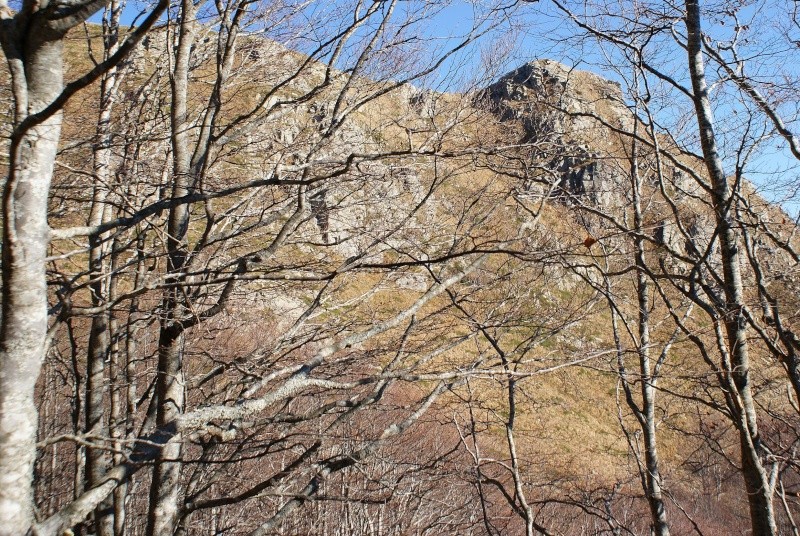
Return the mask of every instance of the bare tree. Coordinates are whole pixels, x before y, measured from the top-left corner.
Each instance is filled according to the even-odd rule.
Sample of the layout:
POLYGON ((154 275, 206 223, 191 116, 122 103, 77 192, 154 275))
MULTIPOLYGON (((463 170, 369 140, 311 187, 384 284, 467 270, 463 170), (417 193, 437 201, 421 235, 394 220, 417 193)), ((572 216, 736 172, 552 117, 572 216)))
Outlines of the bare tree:
POLYGON ((14 127, 11 135, 9 172, 5 186, 3 214, 3 311, 1 332, 0 379, 0 470, 4 475, 1 503, 3 518, 8 521, 2 530, 10 534, 26 534, 32 525, 34 512, 32 479, 37 421, 34 388, 45 353, 48 327, 45 261, 50 231, 47 221, 47 204, 57 146, 60 136, 62 107, 69 98, 121 60, 152 25, 166 7, 166 2, 160 3, 143 24, 116 53, 65 88, 63 82, 63 47, 66 33, 102 7, 100 2, 80 3, 69 8, 57 2, 43 4, 23 3, 21 11, 15 14, 5 3, 0 7, 3 13, 2 42, 11 75, 14 103, 14 127))
MULTIPOLYGON (((444 292, 475 272, 491 255, 517 255, 520 236, 486 231, 503 216, 486 187, 454 195, 469 173, 489 173, 476 164, 505 141, 500 128, 479 147, 465 145, 466 134, 485 128, 490 116, 459 97, 430 93, 430 103, 420 107, 408 82, 428 75, 451 56, 496 25, 492 8, 449 48, 419 65, 403 54, 411 28, 427 19, 390 3, 374 3, 351 11, 332 4, 309 23, 306 4, 277 5, 255 16, 246 2, 175 7, 175 21, 149 34, 147 46, 132 58, 116 91, 128 97, 104 115, 121 134, 110 143, 100 135, 95 160, 101 168, 113 154, 115 172, 103 182, 81 169, 81 145, 70 146, 61 154, 68 177, 91 177, 95 198, 88 225, 55 229, 51 260, 60 315, 50 333, 70 324, 78 342, 70 349, 77 378, 82 348, 92 357, 87 375, 84 431, 43 440, 42 449, 53 452, 64 441, 84 446, 91 461, 85 490, 74 500, 53 502, 36 530, 45 535, 81 522, 96 507, 95 528, 118 533, 146 522, 148 533, 168 534, 200 525, 207 508, 224 517, 247 502, 258 504, 250 529, 261 534, 287 522, 293 511, 314 501, 329 479, 364 462, 416 423, 443 394, 486 365, 480 358, 459 372, 440 360, 472 336, 429 337, 450 308, 439 303, 444 292), (410 397, 389 420, 355 444, 340 444, 341 430, 392 396, 410 397), (322 34, 307 57, 243 30, 247 28, 303 43, 310 25, 322 34), (403 304, 381 304, 385 287, 404 278, 409 291, 403 304), (209 344, 206 337, 237 332, 258 335, 228 349, 209 344), (68 259, 85 251, 82 237, 89 237, 90 269, 73 273, 68 259), (230 471, 251 477, 234 496, 223 476, 230 471), (432 236, 424 228, 446 211, 450 215, 432 236), (125 493, 149 484, 149 502, 125 493), (261 319, 248 310, 271 316, 277 326, 265 331, 261 319), (417 315, 409 336, 398 338, 397 330, 417 315), (114 489, 117 506, 111 515, 103 503, 114 489), (448 189, 449 209, 433 198, 448 189), (89 317, 95 329, 82 331, 80 319, 89 317), (136 476, 152 463, 152 479, 136 476), (254 88, 253 76, 265 77, 264 87, 254 88), (115 449, 114 465, 106 463, 108 449, 115 449), (422 382, 428 386, 417 393, 412 385, 422 382), (400 113, 381 108, 399 105, 400 113)), ((66 203, 71 203, 68 184, 58 183, 66 203)))
MULTIPOLYGON (((594 18, 579 17, 565 5, 558 4, 585 33, 605 45, 612 55, 642 70, 646 83, 633 94, 643 106, 645 124, 659 126, 647 137, 630 129, 607 125, 655 150, 664 164, 659 165, 656 181, 662 185, 660 194, 672 214, 651 237, 673 260, 659 260, 665 277, 647 270, 665 304, 671 309, 676 325, 696 346, 715 375, 720 389, 708 405, 723 412, 740 438, 741 462, 754 533, 772 534, 777 530, 772 500, 779 463, 771 451, 769 435, 758 430, 758 391, 761 386, 754 378, 773 374, 766 370, 754 373, 748 356, 750 327, 763 336, 757 340, 758 351, 775 357, 790 370, 791 356, 784 350, 776 351, 770 337, 748 311, 761 275, 758 270, 742 273, 744 245, 752 238, 752 224, 742 223, 738 206, 750 197, 745 172, 757 147, 770 132, 759 128, 755 113, 745 113, 750 122, 740 123, 718 135, 711 111, 711 100, 703 64, 704 56, 716 53, 703 43, 699 4, 691 3, 684 12, 656 4, 638 6, 637 17, 622 20, 601 5, 590 5, 594 18), (714 326, 714 335, 707 340, 696 330, 694 322, 685 322, 674 298, 661 285, 666 282, 693 301, 714 326), (677 115, 668 115, 674 107, 658 109, 661 88, 690 104, 699 134, 689 138, 681 132, 677 115), (689 51, 688 59, 681 63, 662 54, 673 43, 689 51), (707 208, 687 212, 688 203, 679 199, 693 189, 707 208), (700 214, 714 219, 713 229, 701 232, 700 214), (679 181, 665 181, 664 167, 674 167, 679 181), (675 72, 685 72, 693 86, 684 87, 675 72), (723 158, 735 166, 735 174, 727 175, 723 158), (684 178, 690 176, 697 186, 689 189, 684 178), (666 131, 664 121, 673 120, 674 130, 666 131), (673 151, 676 143, 683 154, 673 151), (685 24, 686 33, 679 29, 685 24)), ((767 117, 769 126, 792 145, 779 121, 767 117)), ((752 98, 739 82, 733 85, 752 98)), ((715 81, 721 87, 726 78, 715 81)), ((759 111, 768 114, 762 104, 759 111)))

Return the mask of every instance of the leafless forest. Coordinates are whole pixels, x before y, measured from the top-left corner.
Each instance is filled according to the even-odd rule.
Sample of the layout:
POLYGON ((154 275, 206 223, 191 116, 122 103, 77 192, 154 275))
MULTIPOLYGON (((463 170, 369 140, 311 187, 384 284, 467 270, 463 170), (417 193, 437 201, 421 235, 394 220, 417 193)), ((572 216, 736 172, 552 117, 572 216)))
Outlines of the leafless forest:
POLYGON ((664 1, 656 0, 358 0, 0 0, 2 136, 2 326, 0 330, 0 535, 73 536, 173 535, 400 536, 445 535, 800 535, 800 240, 797 216, 800 199, 800 5, 796 0, 664 1))

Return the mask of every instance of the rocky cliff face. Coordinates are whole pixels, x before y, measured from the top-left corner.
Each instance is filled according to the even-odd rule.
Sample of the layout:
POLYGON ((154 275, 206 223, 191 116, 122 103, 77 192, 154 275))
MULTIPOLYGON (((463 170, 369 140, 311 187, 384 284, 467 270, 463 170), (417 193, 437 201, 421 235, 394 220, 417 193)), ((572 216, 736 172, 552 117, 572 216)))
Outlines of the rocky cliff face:
MULTIPOLYGON (((545 59, 530 62, 508 73, 486 89, 479 97, 504 123, 520 125, 521 141, 534 147, 533 157, 547 162, 537 184, 530 190, 539 196, 550 185, 550 193, 568 205, 581 204, 601 209, 605 213, 622 217, 630 203, 630 170, 631 138, 618 132, 633 132, 634 115, 627 107, 619 84, 589 72, 573 69, 554 61, 545 59)), ((684 172, 665 159, 661 159, 659 171, 652 150, 644 144, 638 144, 639 170, 645 189, 654 193, 663 186, 674 202, 680 204, 687 214, 687 221, 681 222, 693 239, 703 241, 711 232, 712 220, 692 198, 697 193, 698 185, 684 172)), ((675 219, 666 206, 659 207, 659 201, 650 205, 651 230, 655 241, 683 248, 675 219)), ((581 221, 591 233, 596 231, 590 217, 581 221)), ((685 162, 696 169, 701 169, 700 162, 685 162)))
POLYGON ((544 59, 530 62, 503 76, 486 90, 486 96, 496 108, 503 120, 513 119, 521 121, 528 140, 538 140, 548 136, 555 136, 565 141, 592 142, 592 136, 600 127, 591 116, 603 117, 624 128, 632 124, 631 115, 624 103, 620 85, 592 73, 571 69, 561 63, 544 59))
POLYGON ((485 90, 481 97, 503 122, 514 122, 522 127, 522 142, 540 147, 540 154, 549 160, 549 173, 555 183, 554 194, 565 199, 587 198, 591 203, 606 206, 614 205, 621 186, 622 175, 619 163, 608 157, 620 153, 623 141, 613 135, 604 122, 616 128, 630 129, 633 123, 632 115, 625 105, 620 85, 589 72, 576 70, 551 60, 537 60, 528 63, 505 75, 485 90))

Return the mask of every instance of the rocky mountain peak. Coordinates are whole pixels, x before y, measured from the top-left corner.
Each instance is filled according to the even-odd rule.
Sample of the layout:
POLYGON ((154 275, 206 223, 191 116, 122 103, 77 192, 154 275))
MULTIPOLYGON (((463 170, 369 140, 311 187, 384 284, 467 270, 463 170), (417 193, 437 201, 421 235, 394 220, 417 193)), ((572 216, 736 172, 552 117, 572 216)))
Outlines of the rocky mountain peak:
POLYGON ((526 141, 540 140, 545 137, 566 137, 574 141, 596 146, 598 141, 596 134, 598 123, 592 116, 600 117, 609 122, 621 126, 629 125, 633 118, 625 105, 620 85, 593 73, 572 68, 553 60, 539 59, 525 64, 506 74, 486 89, 483 95, 499 114, 502 120, 519 120, 524 127, 526 141))
POLYGON ((620 193, 619 167, 613 163, 613 155, 623 154, 619 137, 610 135, 608 125, 627 129, 632 126, 633 116, 625 105, 620 85, 589 72, 571 68, 554 60, 538 59, 527 63, 506 74, 482 92, 479 98, 505 122, 516 125, 521 131, 521 142, 533 144, 550 163, 547 175, 556 181, 555 194, 566 199, 587 196, 591 202, 607 206, 623 200, 614 198, 620 193))

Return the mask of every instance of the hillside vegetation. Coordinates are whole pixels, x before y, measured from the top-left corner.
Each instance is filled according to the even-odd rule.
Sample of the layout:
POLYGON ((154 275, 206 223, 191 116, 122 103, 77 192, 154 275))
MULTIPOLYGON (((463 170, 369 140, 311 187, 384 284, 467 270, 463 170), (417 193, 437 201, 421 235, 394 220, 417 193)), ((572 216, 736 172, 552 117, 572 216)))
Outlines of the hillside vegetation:
MULTIPOLYGON (((29 377, 36 411, 34 444, 0 449, 3 463, 31 458, 2 481, 10 535, 27 526, 32 534, 516 535, 553 534, 797 534, 800 488, 797 461, 800 388, 797 224, 748 182, 749 130, 742 134, 735 170, 721 178, 706 139, 662 128, 655 98, 635 91, 640 77, 655 76, 639 62, 628 87, 549 59, 534 59, 485 86, 463 93, 423 90, 425 79, 462 46, 420 54, 414 27, 429 15, 380 1, 353 9, 335 3, 311 9, 288 3, 207 5, 183 2, 112 68, 113 54, 135 30, 119 26, 119 4, 110 3, 103 26, 76 26, 63 37, 66 80, 75 80, 99 64, 103 75, 64 104, 62 112, 31 126, 15 115, 3 127, 15 144, 3 164, 8 171, 3 244, 3 340, 12 341, 22 289, 18 247, 28 173, 42 175, 35 151, 48 136, 58 138, 44 223, 51 229, 42 261, 47 309, 40 360, 26 377, 19 366, 3 378, 29 377), (21 487, 30 462, 30 494, 21 487)), ((19 103, 13 46, 6 44, 3 102, 19 103)), ((704 116, 697 85, 692 93, 694 131, 704 116)), ((26 83, 35 96, 36 63, 28 63, 26 83)), ((481 24, 501 24, 503 17, 489 7, 481 24)), ((20 345, 4 342, 5 365, 20 345)), ((461 38, 476 40, 484 27, 478 24, 461 38)))

